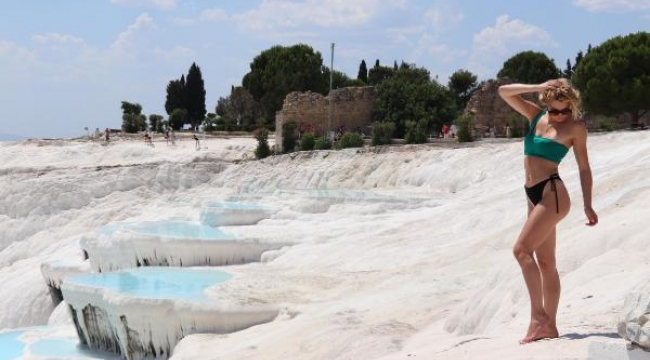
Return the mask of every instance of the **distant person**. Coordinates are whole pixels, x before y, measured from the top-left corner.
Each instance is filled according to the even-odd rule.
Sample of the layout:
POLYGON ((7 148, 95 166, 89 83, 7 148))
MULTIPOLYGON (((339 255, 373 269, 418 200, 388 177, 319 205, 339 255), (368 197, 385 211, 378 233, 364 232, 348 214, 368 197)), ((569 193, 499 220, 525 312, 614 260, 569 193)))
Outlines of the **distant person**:
POLYGON ((196 134, 193 134, 193 138, 195 141, 195 150, 199 150, 201 149, 200 144, 199 138, 198 138, 196 134))
POLYGON ((512 134, 511 129, 509 125, 506 125, 505 128, 504 134, 507 138, 511 138, 512 136, 512 134))
POLYGON ((167 129, 165 133, 165 136, 164 137, 166 141, 166 145, 169 146, 170 144, 170 133, 168 129, 167 129))
POLYGON ((108 128, 106 128, 104 134, 105 132, 105 142, 108 143, 109 143, 110 137, 110 133, 108 128))
POLYGON ((175 133, 173 129, 171 129, 170 136, 171 145, 174 146, 176 145, 176 137, 175 133))
POLYGON ((95 129, 94 138, 96 139, 100 139, 101 136, 99 128, 97 128, 95 129))
POLYGON ((531 311, 530 323, 526 334, 520 343, 528 343, 542 339, 559 337, 556 321, 557 312, 560 296, 560 280, 556 266, 556 226, 570 211, 570 200, 567 188, 559 176, 558 165, 572 147, 579 170, 585 214, 587 219, 586 225, 593 226, 598 223, 598 217, 592 206, 592 175, 589 163, 586 143, 587 131, 584 123, 578 120, 580 113, 580 100, 578 91, 572 87, 567 79, 554 79, 538 85, 516 84, 502 85, 498 90, 500 96, 515 110, 529 120, 530 126, 524 140, 525 189, 528 200, 528 216, 513 249, 514 255, 519 263, 529 294, 531 311), (540 101, 546 107, 542 110, 537 104, 524 99, 521 94, 538 92, 540 101))
POLYGON ((149 146, 154 147, 153 140, 152 142, 152 137, 147 133, 145 133, 144 136, 144 140, 145 144, 149 146))
POLYGON ((442 129, 443 137, 444 139, 448 138, 448 135, 450 130, 449 126, 445 124, 445 126, 444 124, 442 129))
POLYGON ((457 133, 457 128, 455 124, 452 124, 449 131, 451 135, 451 138, 455 138, 457 133))

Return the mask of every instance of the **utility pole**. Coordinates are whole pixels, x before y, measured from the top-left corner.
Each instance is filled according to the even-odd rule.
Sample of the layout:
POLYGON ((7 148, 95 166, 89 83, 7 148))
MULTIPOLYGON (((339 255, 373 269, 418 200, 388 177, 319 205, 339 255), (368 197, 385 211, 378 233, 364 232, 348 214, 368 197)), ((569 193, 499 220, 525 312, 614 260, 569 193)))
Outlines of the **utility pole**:
POLYGON ((333 113, 333 96, 332 92, 333 86, 333 76, 334 68, 333 70, 334 51, 335 43, 331 43, 331 56, 330 75, 329 98, 329 115, 328 122, 327 137, 331 143, 333 140, 333 136, 331 136, 331 128, 333 113))

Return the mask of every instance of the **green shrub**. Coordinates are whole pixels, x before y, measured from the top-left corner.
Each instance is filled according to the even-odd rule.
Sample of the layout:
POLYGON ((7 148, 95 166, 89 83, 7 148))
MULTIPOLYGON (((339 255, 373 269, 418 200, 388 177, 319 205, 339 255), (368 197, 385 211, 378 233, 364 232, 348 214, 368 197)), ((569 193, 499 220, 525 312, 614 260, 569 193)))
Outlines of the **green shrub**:
POLYGON ((415 121, 406 121, 405 124, 406 129, 405 140, 406 144, 419 144, 427 142, 427 137, 426 126, 423 125, 424 121, 417 122, 415 121))
POLYGON ((258 144, 255 151, 255 155, 257 159, 262 159, 270 156, 271 152, 268 142, 268 136, 269 132, 266 128, 262 127, 257 129, 254 133, 255 137, 258 142, 258 144))
POLYGON ((302 135, 300 142, 300 150, 305 151, 313 150, 315 145, 315 138, 314 134, 310 132, 307 132, 302 135))
POLYGON ((599 128, 604 131, 610 132, 619 129, 619 125, 620 125, 617 119, 611 117, 599 116, 598 118, 597 116, 598 126, 599 128))
POLYGON ((474 117, 471 115, 464 115, 459 118, 457 118, 454 122, 457 128, 457 134, 458 142, 470 142, 474 141, 472 134, 472 130, 474 122, 474 117))
POLYGON ((342 136, 337 145, 339 149, 358 147, 362 147, 364 145, 364 141, 363 136, 357 133, 351 132, 347 132, 342 136))
POLYGON ((392 137, 395 131, 395 123, 388 121, 383 121, 381 122, 374 122, 372 128, 372 145, 379 145, 390 144, 392 140, 392 137))
POLYGON ((314 149, 317 150, 326 150, 331 149, 331 142, 325 137, 319 137, 315 139, 314 145, 314 149))
POLYGON ((295 149, 297 141, 296 133, 297 125, 294 121, 291 121, 282 125, 282 148, 284 153, 293 152, 295 149))

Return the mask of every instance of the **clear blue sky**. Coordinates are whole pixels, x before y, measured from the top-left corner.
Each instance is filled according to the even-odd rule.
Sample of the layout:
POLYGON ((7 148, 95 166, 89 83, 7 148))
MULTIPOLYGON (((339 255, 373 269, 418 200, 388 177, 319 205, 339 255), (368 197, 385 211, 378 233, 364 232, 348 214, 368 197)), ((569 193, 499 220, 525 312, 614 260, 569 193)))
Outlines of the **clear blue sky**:
POLYGON ((520 51, 529 50, 544 52, 561 68, 589 45, 595 46, 612 37, 650 29, 650 0, 549 0, 527 1, 503 0, 211 0, 0 0, 0 133, 37 137, 70 137, 85 134, 84 128, 119 128, 121 124, 121 100, 140 103, 144 113, 166 115, 164 108, 166 84, 186 73, 193 61, 201 68, 207 92, 206 108, 213 112, 219 97, 227 96, 232 85, 239 85, 255 56, 274 45, 308 44, 321 53, 327 66, 330 60, 330 43, 335 43, 334 68, 355 78, 362 58, 371 66, 378 58, 382 64, 405 61, 426 68, 444 84, 455 70, 466 69, 484 79, 493 78, 507 59, 520 51))

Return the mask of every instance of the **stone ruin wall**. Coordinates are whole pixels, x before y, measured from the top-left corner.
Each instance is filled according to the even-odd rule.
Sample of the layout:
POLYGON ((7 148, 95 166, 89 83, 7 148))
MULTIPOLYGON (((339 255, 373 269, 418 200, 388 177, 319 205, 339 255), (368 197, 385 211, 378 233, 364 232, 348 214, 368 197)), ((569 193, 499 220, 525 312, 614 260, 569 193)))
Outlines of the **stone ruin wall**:
MULTIPOLYGON (((276 122, 275 142, 278 147, 282 145, 282 128, 283 124, 293 121, 297 124, 298 130, 310 130, 317 136, 321 136, 327 133, 329 118, 329 98, 320 94, 308 91, 309 92, 291 92, 285 98, 282 109, 276 113, 276 122)), ((333 99, 333 110, 330 130, 335 132, 338 127, 344 127, 349 131, 366 131, 368 125, 372 124, 375 98, 375 88, 370 86, 362 87, 349 87, 333 90, 331 95, 333 99)))
POLYGON ((521 116, 508 105, 498 94, 498 90, 499 86, 512 83, 508 78, 495 79, 488 80, 483 87, 477 90, 470 99, 464 111, 465 114, 470 114, 474 115, 474 128, 477 135, 481 136, 488 131, 490 127, 494 126, 496 136, 505 136, 505 129, 508 119, 513 116, 521 116))

